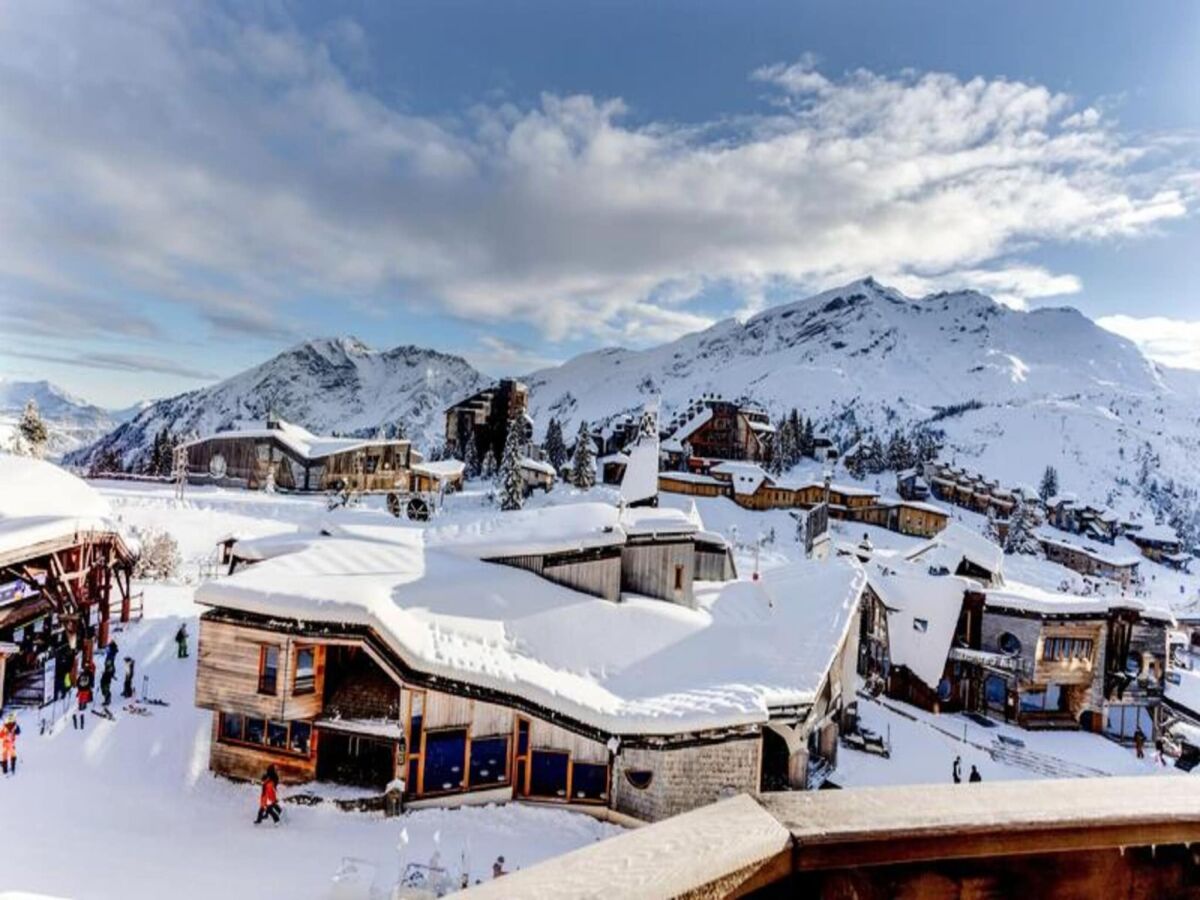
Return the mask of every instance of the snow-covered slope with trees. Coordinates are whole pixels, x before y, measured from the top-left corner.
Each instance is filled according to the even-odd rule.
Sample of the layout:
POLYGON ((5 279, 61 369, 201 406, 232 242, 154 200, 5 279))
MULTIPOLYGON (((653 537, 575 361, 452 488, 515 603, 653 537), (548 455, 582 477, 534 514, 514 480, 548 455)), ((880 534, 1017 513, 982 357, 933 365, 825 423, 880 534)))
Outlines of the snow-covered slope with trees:
POLYGON ((84 465, 101 453, 116 452, 126 466, 138 466, 151 450, 156 433, 165 428, 176 437, 207 434, 238 425, 261 425, 271 411, 318 434, 366 434, 398 425, 423 448, 442 438, 442 411, 446 405, 484 386, 489 380, 460 357, 407 345, 380 352, 353 338, 308 340, 259 365, 215 385, 156 402, 94 444, 68 457, 70 463, 84 465))
POLYGON ((1012 310, 976 292, 944 293, 913 300, 868 278, 803 300, 768 309, 743 323, 729 320, 648 351, 600 350, 530 375, 532 416, 542 429, 553 415, 570 435, 581 418, 600 425, 620 414, 636 412, 648 399, 661 398, 664 421, 702 393, 749 397, 777 417, 794 405, 847 447, 859 429, 880 432, 924 422, 946 433, 942 455, 1009 483, 1036 483, 1047 463, 1059 467, 1063 489, 1103 502, 1116 485, 1137 480, 1144 458, 1161 477, 1195 485, 1200 474, 1200 376, 1166 369, 1149 362, 1131 342, 1103 329, 1074 309, 1012 310))
POLYGON ((48 431, 47 454, 56 457, 95 441, 115 427, 120 420, 114 413, 89 403, 45 380, 27 381, 0 379, 0 446, 6 447, 28 401, 34 400, 48 431))

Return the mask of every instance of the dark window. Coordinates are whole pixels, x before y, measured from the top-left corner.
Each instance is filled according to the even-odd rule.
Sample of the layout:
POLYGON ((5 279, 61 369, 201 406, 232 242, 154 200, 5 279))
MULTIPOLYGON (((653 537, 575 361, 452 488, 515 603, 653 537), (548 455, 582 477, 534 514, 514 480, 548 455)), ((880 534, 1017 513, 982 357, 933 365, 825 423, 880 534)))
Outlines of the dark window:
POLYGON ((243 718, 240 714, 232 713, 221 713, 220 720, 220 736, 222 739, 239 741, 243 739, 243 718))
POLYGON ((312 693, 315 689, 315 669, 314 662, 315 652, 313 647, 303 647, 296 650, 294 693, 299 694, 312 693))
POLYGON ((414 795, 418 793, 419 757, 413 757, 409 759, 408 774, 408 779, 406 785, 408 793, 414 795))
POLYGON ((471 787, 505 783, 508 779, 508 754, 509 740, 508 736, 499 736, 473 739, 471 745, 469 783, 471 787))
POLYGON ((603 801, 607 798, 608 765, 596 764, 574 763, 572 769, 572 799, 586 801, 603 801))
POLYGON ((278 646, 269 645, 260 647, 259 683, 258 692, 262 694, 274 695, 277 689, 279 650, 278 646))
POLYGON ((640 790, 644 790, 648 788, 652 782, 653 778, 653 772, 649 770, 626 770, 624 773, 626 780, 633 788, 640 790))
POLYGON ((569 756, 566 752, 536 751, 531 753, 530 796, 566 799, 567 793, 567 779, 569 756))
POLYGON ((424 754, 425 758, 423 787, 426 793, 461 790, 464 786, 465 780, 464 766, 466 747, 466 733, 465 729, 426 732, 424 754))
POLYGON ((424 693, 412 693, 411 698, 411 712, 409 738, 409 748, 411 753, 419 753, 423 716, 423 709, 424 693))
POLYGON ((683 590, 683 580, 684 566, 676 564, 675 568, 674 577, 674 588, 677 592, 683 590))
POLYGON ((244 741, 249 743, 260 744, 264 743, 266 725, 265 720, 247 717, 245 720, 245 727, 243 737, 244 741))
POLYGON ((379 460, 379 458, 375 456, 367 456, 364 460, 364 473, 369 474, 373 474, 377 471, 379 460))
POLYGON ((1021 651, 1021 642, 1013 633, 1005 632, 999 636, 998 644, 1001 651, 1008 655, 1018 655, 1021 651))
POLYGON ((309 751, 311 736, 311 724, 304 722, 292 722, 291 725, 289 748, 292 752, 308 755, 309 751))
POLYGON ((520 719, 518 723, 517 750, 517 755, 523 756, 528 753, 530 726, 528 720, 520 719))
POLYGON ((515 768, 514 777, 518 793, 525 794, 525 776, 527 767, 527 763, 525 759, 520 759, 515 762, 514 770, 515 768))
POLYGON ((267 743, 269 747, 280 749, 287 749, 288 745, 288 727, 287 723, 268 722, 267 727, 267 743))

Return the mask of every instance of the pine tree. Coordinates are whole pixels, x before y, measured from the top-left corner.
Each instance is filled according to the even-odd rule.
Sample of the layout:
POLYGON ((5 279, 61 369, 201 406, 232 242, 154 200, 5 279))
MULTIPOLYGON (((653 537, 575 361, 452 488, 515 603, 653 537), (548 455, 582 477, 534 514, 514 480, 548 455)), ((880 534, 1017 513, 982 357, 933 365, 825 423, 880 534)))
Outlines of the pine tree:
POLYGON ((497 473, 497 463, 493 452, 489 447, 480 465, 480 474, 482 478, 489 481, 495 478, 497 473))
POLYGON ((886 457, 884 448, 877 435, 872 434, 863 447, 862 452, 864 456, 863 463, 866 472, 870 474, 879 474, 886 468, 886 457))
POLYGON ((575 448, 572 462, 571 481, 574 486, 580 489, 589 489, 595 485, 595 469, 594 450, 587 422, 581 421, 576 440, 575 448))
POLYGON ((500 500, 500 507, 502 511, 520 510, 523 506, 525 495, 525 485, 521 470, 522 444, 519 428, 515 427, 515 423, 510 423, 505 443, 499 478, 500 500))
POLYGON ((798 464, 802 457, 803 426, 797 409, 793 407, 788 416, 787 424, 790 435, 790 441, 791 453, 785 461, 785 466, 789 469, 798 464))
POLYGON ((812 458, 815 454, 815 429, 814 424, 811 418, 806 418, 804 422, 803 429, 799 444, 801 455, 812 458))
POLYGON ((31 456, 41 458, 44 454, 46 444, 48 440, 48 430, 41 416, 36 402, 33 398, 29 398, 24 408, 18 427, 18 431, 31 456))
POLYGON ((556 473, 560 472, 567 461, 568 455, 560 424, 556 418, 552 418, 548 425, 544 448, 547 460, 555 469, 556 473))
POLYGON ((994 509, 989 506, 987 513, 987 520, 984 531, 984 537, 993 543, 998 545, 1002 544, 1000 536, 997 518, 994 509))
POLYGON ((1036 554, 1041 547, 1034 533, 1038 523, 1035 511, 1022 501, 1018 501, 1010 516, 1008 529, 1004 545, 1004 553, 1009 554, 1036 554))
POLYGON ((1047 465, 1044 471, 1039 488, 1039 495, 1043 501, 1047 501, 1058 494, 1059 489, 1058 484, 1058 476, 1055 467, 1047 465))
POLYGON ((901 471, 910 468, 914 461, 913 449, 906 435, 901 430, 897 429, 892 432, 886 451, 886 468, 895 471, 901 471))
POLYGON ((407 432, 403 420, 398 420, 391 424, 391 438, 394 440, 403 440, 407 439, 407 432))
POLYGON ((779 420, 776 429, 776 438, 777 446, 775 464, 780 474, 788 470, 798 455, 794 435, 788 419, 784 417, 779 420))
POLYGON ((473 433, 466 442, 463 458, 465 476, 468 478, 477 478, 480 474, 480 463, 475 435, 473 433))

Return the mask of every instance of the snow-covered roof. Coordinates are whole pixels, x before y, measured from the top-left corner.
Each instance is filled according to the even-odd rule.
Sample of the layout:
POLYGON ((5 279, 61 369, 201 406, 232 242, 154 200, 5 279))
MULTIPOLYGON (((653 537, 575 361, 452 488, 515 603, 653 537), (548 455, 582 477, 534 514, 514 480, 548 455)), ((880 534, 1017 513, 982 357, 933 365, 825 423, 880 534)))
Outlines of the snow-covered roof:
POLYGON ((1114 567, 1130 567, 1138 565, 1142 557, 1139 553, 1122 551, 1119 547, 1100 543, 1084 543, 1073 540, 1065 533, 1042 526, 1035 531, 1036 538, 1043 543, 1077 552, 1114 567))
POLYGON ((701 427, 712 419, 713 413, 712 408, 706 405, 693 416, 677 428, 670 436, 669 440, 680 445, 687 440, 701 427))
POLYGON ((556 476, 557 472, 550 463, 532 459, 533 458, 525 457, 520 460, 521 468, 551 476, 556 476))
POLYGON ((1194 717, 1200 718, 1200 672, 1185 669, 1171 668, 1164 680, 1164 696, 1171 702, 1183 707, 1192 713, 1194 717))
POLYGON ((910 500, 892 497, 884 497, 879 500, 879 505, 893 507, 902 507, 941 515, 948 518, 949 513, 946 509, 935 504, 922 501, 910 500))
POLYGON ((728 482, 717 479, 711 476, 698 473, 679 471, 663 471, 659 473, 659 478, 683 482, 698 484, 704 484, 721 487, 727 485, 728 482))
POLYGON ((191 446, 211 440, 237 438, 264 439, 276 438, 299 457, 305 459, 317 459, 370 446, 394 445, 407 447, 411 442, 405 439, 341 438, 316 436, 300 425, 279 420, 276 427, 241 427, 215 433, 187 442, 181 446, 191 446))
MULTIPOLYGON (((265 615, 371 627, 411 668, 436 676, 512 693, 611 734, 668 734, 767 721, 769 708, 812 703, 853 620, 866 577, 856 566, 842 561, 806 562, 766 572, 762 580, 696 584, 696 609, 627 594, 619 604, 585 595, 518 568, 488 563, 450 534, 400 523, 359 536, 345 534, 300 536, 294 551, 257 564, 227 578, 205 582, 196 592, 198 602, 265 615)), ((529 531, 529 525, 518 521, 512 527, 529 531)))
POLYGON ((421 474, 437 479, 461 476, 465 471, 465 462, 455 459, 424 461, 412 465, 411 469, 414 473, 421 474))
POLYGON ((868 582, 887 609, 889 657, 893 665, 905 666, 926 684, 935 689, 940 681, 957 626, 964 594, 970 585, 966 580, 953 576, 931 576, 912 564, 893 561, 874 561, 867 565, 868 582))
POLYGON ((907 559, 931 566, 943 566, 953 574, 964 560, 996 576, 1003 573, 1003 549, 982 536, 957 522, 951 522, 937 536, 909 553, 907 559))
POLYGON ((117 531, 108 501, 91 486, 76 476, 54 464, 34 458, 0 453, 0 554, 15 551, 35 544, 69 537, 81 531, 117 531))
POLYGON ((753 495, 763 483, 769 481, 769 475, 758 465, 751 463, 731 461, 725 461, 711 467, 711 472, 722 475, 728 475, 736 494, 741 495, 753 495))
POLYGON ((1113 606, 1141 609, 1142 605, 1129 599, 1118 602, 1100 595, 1086 597, 1073 594, 1049 591, 1035 586, 1017 582, 1008 582, 1003 588, 984 591, 985 603, 989 608, 1002 609, 1046 615, 1088 615, 1105 616, 1113 606))
POLYGON ((623 464, 627 465, 630 459, 629 455, 619 451, 614 453, 599 457, 596 461, 596 465, 599 467, 609 463, 623 464))
POLYGON ((1135 543, 1139 541, 1171 544, 1175 544, 1181 542, 1175 530, 1168 525, 1162 524, 1146 524, 1135 530, 1129 536, 1135 543))

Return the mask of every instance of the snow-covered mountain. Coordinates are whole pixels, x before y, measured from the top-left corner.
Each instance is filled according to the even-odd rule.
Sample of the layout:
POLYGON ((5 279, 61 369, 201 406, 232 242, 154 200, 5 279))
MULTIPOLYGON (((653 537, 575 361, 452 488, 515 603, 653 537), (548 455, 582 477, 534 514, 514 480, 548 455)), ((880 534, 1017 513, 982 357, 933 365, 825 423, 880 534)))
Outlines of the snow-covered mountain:
POLYGON ((230 427, 263 423, 270 410, 317 433, 372 433, 381 427, 400 422, 420 447, 426 447, 442 437, 442 411, 447 404, 486 385, 489 380, 460 357, 407 345, 380 352, 351 337, 309 340, 218 384, 152 403, 96 443, 68 456, 69 463, 84 465, 100 452, 116 451, 126 465, 137 465, 147 454, 157 433, 164 427, 175 435, 206 434, 230 427))
POLYGON ((1064 488, 1103 502, 1114 483, 1136 477, 1138 451, 1148 443, 1158 455, 1161 473, 1200 484, 1200 376, 1163 368, 1147 360, 1132 342, 1103 329, 1072 308, 1014 311, 976 292, 941 293, 913 300, 868 278, 806 299, 771 308, 744 322, 727 320, 662 346, 639 351, 608 348, 529 375, 532 414, 540 429, 555 415, 571 435, 582 417, 595 425, 638 410, 650 398, 661 398, 663 422, 702 393, 749 397, 776 416, 795 406, 826 430, 847 440, 858 426, 884 430, 931 420, 946 433, 945 455, 1009 483, 1035 483, 1046 464, 1058 466, 1064 488))
POLYGON ((119 421, 112 412, 86 402, 47 381, 24 381, 0 379, 0 446, 7 446, 28 400, 33 399, 36 403, 49 435, 47 451, 53 458, 96 441, 113 428, 119 421))

